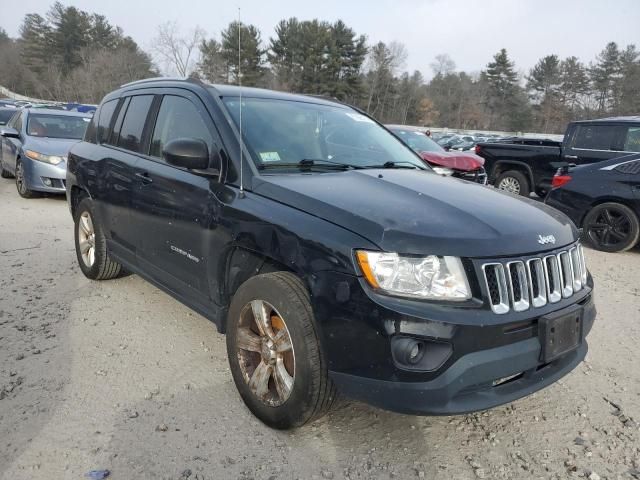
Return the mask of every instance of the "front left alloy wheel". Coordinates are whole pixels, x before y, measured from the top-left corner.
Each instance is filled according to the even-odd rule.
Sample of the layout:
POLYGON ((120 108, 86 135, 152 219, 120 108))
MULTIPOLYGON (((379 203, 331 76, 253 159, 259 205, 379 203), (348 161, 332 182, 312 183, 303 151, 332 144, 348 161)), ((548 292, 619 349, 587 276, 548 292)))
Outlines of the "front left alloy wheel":
POLYGON ((231 370, 236 386, 244 402, 254 415, 271 427, 281 429, 297 427, 323 415, 331 406, 337 393, 328 375, 326 360, 320 346, 308 292, 299 278, 289 272, 275 272, 252 277, 239 287, 232 299, 227 322, 227 352, 231 370))
POLYGON ((21 160, 19 158, 16 162, 16 169, 15 178, 16 188, 20 196, 27 199, 34 198, 38 196, 37 192, 30 189, 27 184, 25 177, 24 166, 21 160))

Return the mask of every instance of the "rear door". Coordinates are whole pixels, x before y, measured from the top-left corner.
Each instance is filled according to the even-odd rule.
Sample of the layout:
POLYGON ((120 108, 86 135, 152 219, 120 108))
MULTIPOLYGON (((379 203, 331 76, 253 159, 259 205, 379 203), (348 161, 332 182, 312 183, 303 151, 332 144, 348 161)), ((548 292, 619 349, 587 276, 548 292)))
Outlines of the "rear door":
POLYGON ((98 125, 98 136, 104 147, 100 148, 99 171, 96 181, 99 185, 99 202, 101 209, 103 226, 111 247, 116 254, 128 262, 135 263, 135 253, 139 231, 132 222, 131 208, 134 189, 137 184, 135 171, 138 155, 142 148, 147 119, 154 97, 151 93, 123 97, 117 104, 105 104, 111 112, 100 113, 98 125))
POLYGON ((162 157, 163 146, 175 138, 199 138, 207 144, 210 154, 215 154, 220 148, 220 141, 212 121, 200 99, 190 91, 179 89, 162 89, 157 101, 154 127, 150 131, 148 155, 141 157, 136 167, 137 184, 133 198, 133 221, 141 233, 137 250, 138 264, 160 282, 183 296, 200 303, 210 301, 211 291, 207 277, 207 268, 210 258, 211 234, 215 228, 214 219, 219 217, 220 203, 216 197, 219 179, 215 172, 196 174, 186 169, 167 164, 162 157))
POLYGON ((624 124, 609 123, 579 123, 575 124, 569 140, 569 144, 564 146, 563 155, 564 159, 567 163, 584 164, 588 164, 610 159, 623 154, 624 148, 624 141, 627 128, 624 124))

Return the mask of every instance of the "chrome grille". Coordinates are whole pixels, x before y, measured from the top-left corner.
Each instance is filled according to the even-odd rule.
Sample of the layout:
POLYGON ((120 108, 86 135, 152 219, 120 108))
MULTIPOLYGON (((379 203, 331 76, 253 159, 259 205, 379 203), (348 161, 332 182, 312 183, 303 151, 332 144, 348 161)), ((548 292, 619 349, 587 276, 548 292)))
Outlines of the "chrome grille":
POLYGON ((586 286, 587 280, 587 272, 583 248, 578 244, 571 248, 549 255, 521 260, 502 262, 500 261, 482 264, 485 284, 492 310, 498 314, 504 314, 511 310, 518 312, 541 307, 549 303, 557 303, 563 298, 568 298, 586 286))

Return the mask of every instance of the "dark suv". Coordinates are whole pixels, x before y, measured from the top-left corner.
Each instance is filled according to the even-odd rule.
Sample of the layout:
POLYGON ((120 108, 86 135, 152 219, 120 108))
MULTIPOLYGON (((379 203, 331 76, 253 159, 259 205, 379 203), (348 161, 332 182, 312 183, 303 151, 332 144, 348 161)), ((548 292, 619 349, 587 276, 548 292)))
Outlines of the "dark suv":
POLYGON ((387 409, 416 414, 452 414, 484 409, 520 398, 553 383, 579 364, 587 352, 586 336, 594 322, 593 285, 575 227, 568 218, 551 208, 473 183, 434 174, 414 152, 374 120, 354 108, 330 100, 256 89, 206 85, 193 81, 159 79, 131 83, 105 97, 92 120, 84 141, 74 146, 68 160, 67 195, 73 217, 78 261, 85 276, 97 280, 117 277, 124 270, 137 273, 214 322, 227 336, 228 359, 236 386, 251 411, 271 427, 284 428, 301 425, 327 411, 338 392, 387 409))

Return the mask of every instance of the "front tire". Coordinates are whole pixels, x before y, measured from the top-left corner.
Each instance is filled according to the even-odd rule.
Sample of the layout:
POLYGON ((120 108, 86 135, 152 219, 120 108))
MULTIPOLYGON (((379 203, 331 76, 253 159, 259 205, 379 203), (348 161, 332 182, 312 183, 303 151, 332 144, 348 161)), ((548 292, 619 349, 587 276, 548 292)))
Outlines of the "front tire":
POLYGON ((332 405, 336 395, 336 390, 328 375, 327 366, 319 341, 308 292, 299 278, 289 272, 276 272, 252 277, 239 287, 232 300, 227 321, 227 350, 230 367, 236 386, 243 400, 251 412, 269 427, 280 429, 298 427, 325 414, 332 405))
POLYGON ((13 176, 9 171, 4 168, 3 162, 1 156, 0 159, 0 177, 5 179, 12 178, 13 176))
POLYGON ((620 252, 628 250, 634 247, 638 242, 640 235, 640 222, 636 214, 628 207, 622 204, 612 202, 608 202, 596 206, 587 214, 583 223, 583 227, 584 235, 589 243, 598 250, 609 252, 620 252))
POLYGON ((74 217, 75 229, 74 227, 75 246, 78 263, 84 275, 88 278, 94 280, 105 280, 115 278, 121 273, 122 268, 120 264, 115 261, 110 257, 105 238, 102 228, 96 216, 94 207, 92 202, 89 198, 85 198, 78 205, 74 217))
POLYGON ((15 178, 16 188, 20 196, 27 199, 35 198, 39 196, 38 193, 28 188, 24 174, 24 167, 22 161, 19 159, 17 159, 16 164, 16 171, 15 178))
POLYGON ((502 173, 495 182, 495 187, 501 190, 517 195, 528 197, 530 194, 530 186, 527 177, 522 172, 513 170, 502 173))

